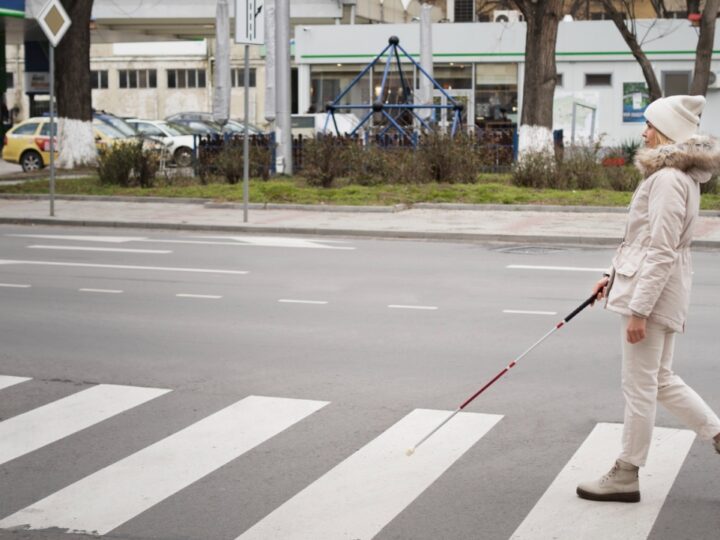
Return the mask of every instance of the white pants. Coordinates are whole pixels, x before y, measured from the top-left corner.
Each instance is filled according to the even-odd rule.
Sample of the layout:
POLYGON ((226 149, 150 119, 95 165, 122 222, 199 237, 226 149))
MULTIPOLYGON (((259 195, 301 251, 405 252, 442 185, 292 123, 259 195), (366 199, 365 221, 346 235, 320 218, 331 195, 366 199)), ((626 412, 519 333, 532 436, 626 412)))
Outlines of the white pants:
POLYGON ((647 320, 646 338, 635 344, 628 343, 626 339, 626 328, 630 317, 623 316, 621 329, 623 357, 622 368, 622 388, 625 400, 624 428, 622 442, 622 450, 619 459, 637 466, 644 466, 649 450, 658 401, 680 420, 697 433, 701 439, 708 440, 720 433, 720 420, 699 395, 672 371, 673 354, 675 333, 663 325, 647 320))

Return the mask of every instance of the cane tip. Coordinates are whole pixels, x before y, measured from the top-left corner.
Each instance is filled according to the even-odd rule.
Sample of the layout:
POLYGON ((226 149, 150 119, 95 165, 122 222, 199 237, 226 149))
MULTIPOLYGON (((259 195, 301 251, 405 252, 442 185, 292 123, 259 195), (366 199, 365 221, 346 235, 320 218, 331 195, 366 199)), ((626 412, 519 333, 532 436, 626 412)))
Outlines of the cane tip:
POLYGON ((412 456, 414 454, 415 450, 414 448, 408 448, 405 452, 406 456, 412 456))

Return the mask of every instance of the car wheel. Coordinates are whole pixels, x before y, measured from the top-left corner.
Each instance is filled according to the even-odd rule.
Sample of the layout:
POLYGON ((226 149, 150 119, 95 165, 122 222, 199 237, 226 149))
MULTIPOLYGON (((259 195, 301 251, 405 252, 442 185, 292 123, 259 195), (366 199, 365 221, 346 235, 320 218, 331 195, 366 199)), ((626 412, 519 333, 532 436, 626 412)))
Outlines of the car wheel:
POLYGON ((192 164, 192 160, 193 154, 191 149, 187 147, 181 147, 176 150, 174 154, 174 161, 178 167, 187 167, 192 164))
POLYGON ((22 154, 20 161, 20 163, 24 172, 29 172, 36 171, 40 169, 44 166, 41 155, 37 151, 29 150, 22 154))

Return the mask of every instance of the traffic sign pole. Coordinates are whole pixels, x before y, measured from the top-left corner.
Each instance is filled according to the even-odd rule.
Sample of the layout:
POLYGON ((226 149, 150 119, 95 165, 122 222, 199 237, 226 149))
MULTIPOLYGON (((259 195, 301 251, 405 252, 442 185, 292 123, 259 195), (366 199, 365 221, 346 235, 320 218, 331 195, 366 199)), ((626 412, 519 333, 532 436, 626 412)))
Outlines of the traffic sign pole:
POLYGON ((50 118, 49 122, 50 126, 50 216, 54 218, 55 182, 55 136, 56 130, 54 97, 55 98, 54 78, 55 66, 55 48, 51 43, 49 47, 50 93, 50 118))
POLYGON ((63 37, 70 26, 71 22, 60 0, 48 0, 44 7, 40 10, 37 19, 38 24, 47 38, 49 43, 50 113, 49 123, 50 133, 49 147, 50 151, 50 216, 54 218, 55 194, 55 142, 56 138, 55 105, 55 48, 63 37))
POLYGON ((248 223, 249 191, 249 52, 250 48, 248 44, 245 44, 244 49, 245 56, 244 61, 244 116, 245 126, 243 156, 243 164, 244 168, 243 173, 243 194, 244 222, 248 223))
POLYGON ((243 204, 244 222, 248 222, 249 192, 249 88, 250 69, 249 64, 249 53, 251 44, 264 45, 264 21, 265 13, 263 0, 236 0, 235 7, 236 22, 235 27, 235 43, 244 44, 244 126, 243 157, 243 204))

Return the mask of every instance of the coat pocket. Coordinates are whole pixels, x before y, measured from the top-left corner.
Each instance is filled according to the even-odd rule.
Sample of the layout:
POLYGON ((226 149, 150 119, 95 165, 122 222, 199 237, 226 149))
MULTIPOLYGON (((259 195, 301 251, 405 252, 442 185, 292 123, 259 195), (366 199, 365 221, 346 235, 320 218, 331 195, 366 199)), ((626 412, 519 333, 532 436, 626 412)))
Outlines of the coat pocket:
POLYGON ((636 274, 642 264, 646 254, 646 250, 642 246, 630 245, 622 245, 614 257, 612 263, 616 273, 622 276, 630 278, 636 274))

